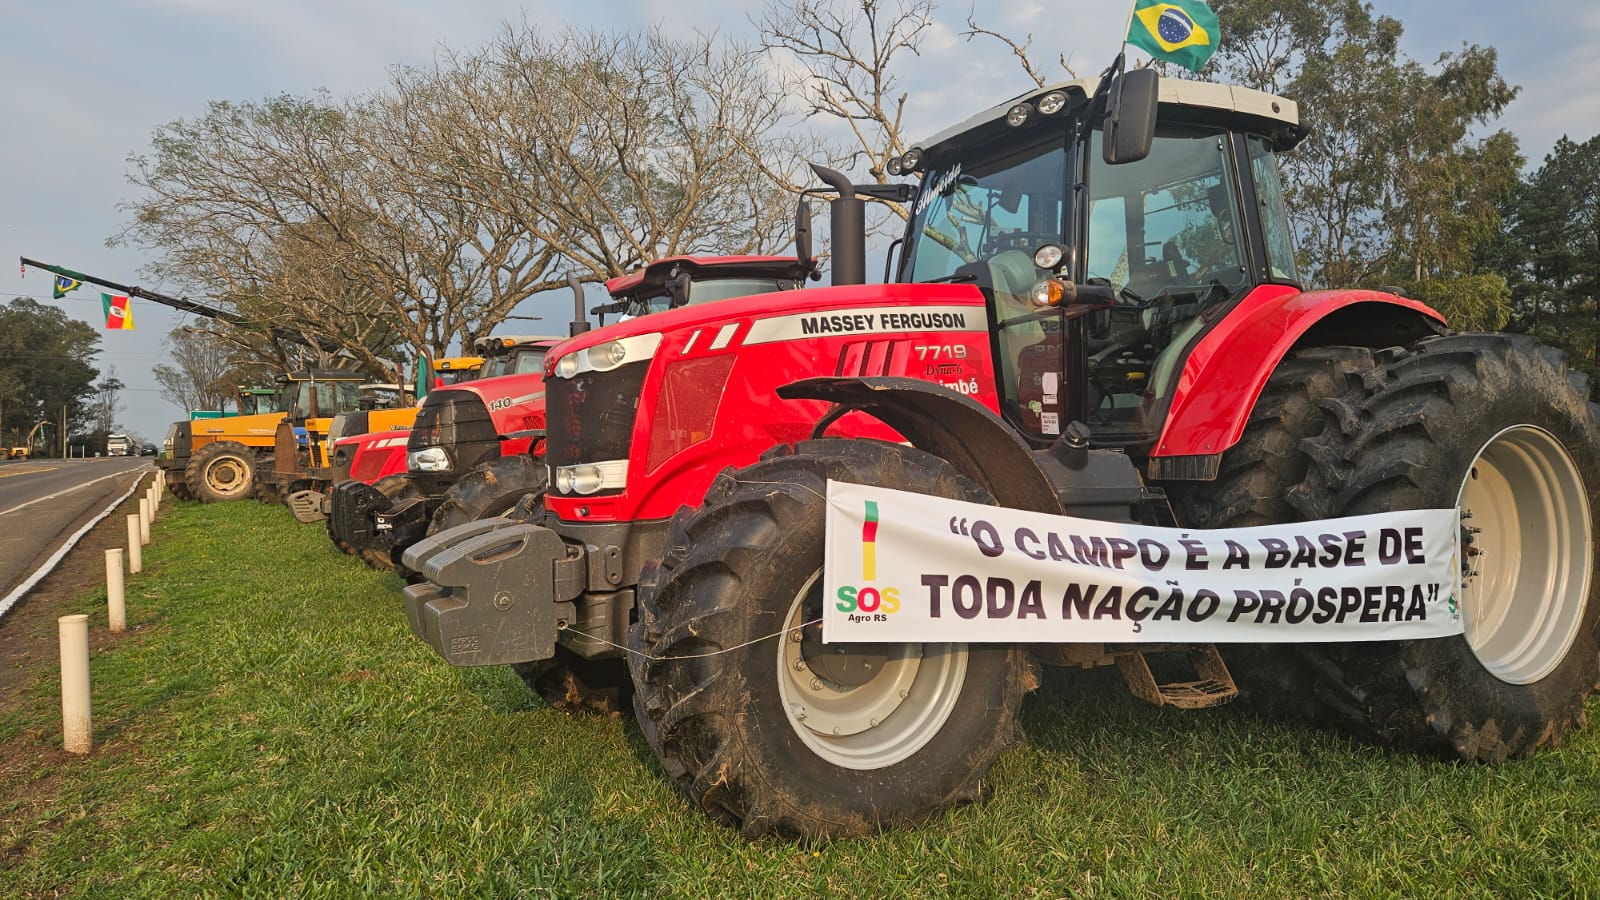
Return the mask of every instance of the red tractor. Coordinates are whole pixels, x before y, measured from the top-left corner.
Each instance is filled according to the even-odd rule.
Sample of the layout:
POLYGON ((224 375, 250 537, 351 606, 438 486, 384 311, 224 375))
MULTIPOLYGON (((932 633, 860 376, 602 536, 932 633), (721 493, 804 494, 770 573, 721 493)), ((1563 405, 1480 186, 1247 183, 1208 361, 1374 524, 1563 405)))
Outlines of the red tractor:
POLYGON ((669 776, 708 813, 753 835, 771 831, 822 839, 916 821, 979 795, 986 771, 1017 734, 1018 703, 1039 683, 1036 664, 1118 665, 1139 697, 1165 703, 1169 692, 1134 683, 1147 654, 1181 650, 1205 670, 1213 702, 1253 689, 1396 746, 1489 762, 1530 753, 1579 725, 1600 657, 1600 607, 1592 566, 1600 440, 1584 380, 1554 351, 1520 335, 1452 334, 1436 311, 1407 298, 1366 290, 1302 291, 1276 159, 1304 137, 1294 102, 1248 89, 1159 78, 1148 70, 1044 88, 982 113, 903 154, 890 169, 919 178, 917 186, 855 186, 831 171, 834 287, 684 308, 594 331, 562 344, 545 360, 550 489, 537 521, 486 520, 435 534, 405 554, 426 580, 405 590, 411 629, 454 665, 511 664, 555 703, 616 701, 616 671, 627 665, 639 727, 669 776), (1464 635, 1426 640, 1252 647, 1091 644, 824 644, 819 630, 826 484, 830 479, 1046 513, 1197 529, 1280 523, 1403 509, 1461 508, 1464 635), (862 193, 909 203, 911 214, 891 284, 865 285, 862 193))
MULTIPOLYGON (((525 495, 543 496, 547 471, 542 463, 545 403, 541 362, 559 338, 516 340, 491 338, 475 349, 493 359, 477 380, 435 390, 426 398, 403 445, 393 433, 372 439, 366 452, 393 453, 404 446, 406 467, 369 484, 358 478, 333 489, 328 506, 330 538, 380 568, 390 568, 401 552, 425 535, 480 518, 504 515, 525 495)), ((792 257, 670 257, 605 283, 613 302, 589 311, 634 319, 666 309, 753 293, 797 289, 811 268, 792 257)), ((351 474, 383 468, 382 459, 351 456, 351 474)), ((575 284, 575 334, 587 329, 581 292, 575 284)))

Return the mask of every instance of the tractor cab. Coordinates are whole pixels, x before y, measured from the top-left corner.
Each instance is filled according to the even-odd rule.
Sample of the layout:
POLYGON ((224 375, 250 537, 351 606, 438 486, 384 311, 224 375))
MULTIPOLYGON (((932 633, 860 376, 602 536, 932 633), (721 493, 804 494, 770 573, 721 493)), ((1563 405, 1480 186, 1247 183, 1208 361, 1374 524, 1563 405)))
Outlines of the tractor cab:
POLYGON ((1276 155, 1302 137, 1295 103, 1255 91, 1222 85, 1129 76, 1120 105, 1127 120, 1138 121, 1136 81, 1162 109, 1146 153, 1119 151, 1126 162, 1109 163, 1119 152, 1105 136, 1107 95, 1094 80, 1079 80, 1039 90, 981 114, 911 150, 890 167, 921 178, 899 268, 899 281, 974 283, 988 304, 1001 412, 1035 443, 1053 441, 1071 420, 1087 423, 1097 443, 1125 445, 1149 441, 1158 435, 1188 354, 1203 334, 1256 287, 1269 282, 1299 287, 1276 155))
POLYGON ((508 375, 534 373, 541 371, 545 354, 549 348, 564 339, 557 336, 523 335, 507 335, 479 338, 474 343, 474 351, 484 359, 477 379, 485 379, 508 375))
POLYGON ((439 387, 465 382, 478 378, 485 362, 482 356, 463 356, 457 357, 440 358, 433 361, 432 368, 434 379, 434 386, 439 387))
POLYGON ((239 415, 254 415, 267 413, 284 412, 284 407, 278 387, 248 387, 242 386, 236 389, 235 402, 239 415))
POLYGON ((359 372, 340 370, 302 370, 290 374, 281 380, 285 402, 285 412, 290 419, 302 424, 308 419, 329 418, 339 413, 359 409, 362 395, 361 386, 365 380, 359 372))

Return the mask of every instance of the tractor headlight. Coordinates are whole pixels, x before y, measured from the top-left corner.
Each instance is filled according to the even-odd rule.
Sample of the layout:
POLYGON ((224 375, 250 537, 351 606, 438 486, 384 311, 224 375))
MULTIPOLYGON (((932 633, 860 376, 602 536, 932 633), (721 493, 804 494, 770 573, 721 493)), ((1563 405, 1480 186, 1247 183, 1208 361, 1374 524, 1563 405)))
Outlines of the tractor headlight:
POLYGON ((554 485, 557 492, 564 495, 574 494, 589 495, 605 490, 619 491, 626 487, 627 481, 628 461, 624 459, 557 467, 554 471, 554 485))
POLYGON ((419 472, 446 472, 451 470, 452 464, 448 451, 442 447, 430 447, 408 452, 408 470, 419 472))
POLYGON ((603 486, 604 476, 598 467, 591 465, 581 465, 572 468, 571 488, 573 492, 586 495, 596 492, 603 486))
POLYGON ((892 176, 898 176, 903 174, 902 164, 899 157, 890 157, 886 162, 885 166, 888 174, 892 176))
POLYGON ((1060 265, 1064 256, 1064 250, 1059 244, 1045 244, 1036 249, 1033 258, 1034 264, 1039 268, 1045 270, 1054 270, 1060 265))
POLYGON ((915 172, 920 166, 923 156, 923 151, 919 148, 914 147, 900 157, 900 162, 903 173, 908 174, 915 172))
POLYGON ((1040 98, 1037 108, 1041 115, 1053 115, 1059 112, 1067 105, 1067 95, 1061 91, 1053 91, 1040 98))
POLYGON ((1006 123, 1013 128, 1020 127, 1028 123, 1033 113, 1033 108, 1025 102, 1014 104, 1008 111, 1005 117, 1006 123))
POLYGON ((621 341, 612 341, 592 347, 587 350, 588 359, 592 368, 599 371, 604 371, 614 368, 622 363, 627 357, 627 349, 621 341))
POLYGON ((576 375, 579 367, 577 356, 574 352, 563 357, 555 364, 555 373, 557 377, 566 378, 570 378, 576 375))

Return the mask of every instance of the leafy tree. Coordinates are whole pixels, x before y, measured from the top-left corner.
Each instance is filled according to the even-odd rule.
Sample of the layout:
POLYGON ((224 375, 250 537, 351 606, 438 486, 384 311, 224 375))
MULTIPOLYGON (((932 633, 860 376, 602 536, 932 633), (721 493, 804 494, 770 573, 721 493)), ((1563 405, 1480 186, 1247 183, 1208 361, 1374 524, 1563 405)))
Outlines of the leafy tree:
POLYGON ((92 326, 67 317, 62 310, 18 297, 0 309, 0 435, 8 442, 21 440, 39 422, 59 423, 63 405, 67 408, 69 430, 80 428, 88 422, 89 403, 99 371, 91 362, 99 350, 100 335, 92 326))
MULTIPOLYGON (((1310 134, 1284 161, 1291 212, 1310 281, 1327 287, 1408 283, 1430 296, 1444 296, 1449 285, 1487 287, 1488 283, 1451 280, 1478 274, 1480 251, 1500 231, 1499 207, 1515 188, 1520 159, 1516 137, 1502 130, 1477 138, 1518 92, 1499 75, 1495 50, 1473 46, 1440 55, 1431 68, 1405 56, 1397 47, 1404 28, 1396 18, 1377 15, 1361 0, 1217 0, 1214 6, 1227 27, 1211 71, 1222 79, 1294 98, 1310 134)), ((1466 308, 1503 295, 1487 289, 1462 302, 1466 308)), ((1479 321, 1503 320, 1504 309, 1479 311, 1479 321)))
POLYGON ((1517 319, 1513 327, 1525 329, 1562 348, 1592 372, 1600 372, 1600 135, 1580 144, 1566 137, 1558 141, 1539 169, 1528 175, 1505 207, 1509 230, 1505 241, 1497 249, 1498 260, 1511 274, 1517 319))

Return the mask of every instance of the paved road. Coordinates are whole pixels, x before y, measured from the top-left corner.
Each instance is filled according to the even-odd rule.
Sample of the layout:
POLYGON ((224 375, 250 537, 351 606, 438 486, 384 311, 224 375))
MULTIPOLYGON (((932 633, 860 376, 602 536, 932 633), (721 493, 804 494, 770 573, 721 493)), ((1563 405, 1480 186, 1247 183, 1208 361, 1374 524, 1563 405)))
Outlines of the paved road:
POLYGON ((150 457, 100 459, 15 461, 0 463, 0 599, 7 596, 84 524, 129 489, 134 480, 153 469, 150 457))

